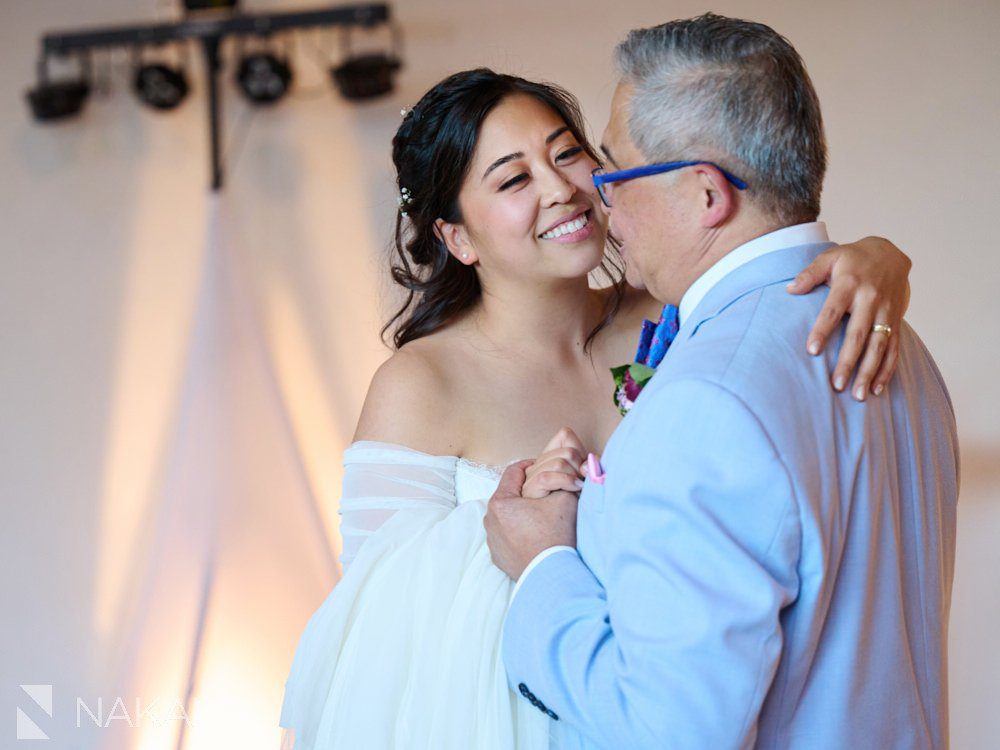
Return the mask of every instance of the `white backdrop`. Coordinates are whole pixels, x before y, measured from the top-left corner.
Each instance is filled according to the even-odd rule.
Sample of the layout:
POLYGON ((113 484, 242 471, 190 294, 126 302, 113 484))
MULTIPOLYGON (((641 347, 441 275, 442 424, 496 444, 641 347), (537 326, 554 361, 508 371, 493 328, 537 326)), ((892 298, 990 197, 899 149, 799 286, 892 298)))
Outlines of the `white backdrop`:
MULTIPOLYGON (((395 204, 388 145, 403 107, 447 73, 478 64, 561 83, 579 96, 596 134, 604 127, 613 81, 610 52, 625 30, 706 10, 696 3, 638 0, 611 6, 591 0, 485 3, 409 0, 395 8, 408 40, 398 92, 383 101, 353 106, 336 97, 320 64, 322 38, 310 35, 298 45, 295 95, 270 110, 251 110, 225 83, 226 143, 231 157, 224 196, 209 198, 204 86, 199 56, 192 57, 194 94, 178 111, 163 115, 139 107, 120 75, 111 94, 91 99, 81 120, 42 128, 30 121, 24 102, 42 31, 166 16, 171 3, 152 0, 0 0, 0 356, 0 473, 2 588, 0 687, 7 719, 0 745, 14 747, 16 706, 63 747, 176 748, 182 727, 176 705, 191 699, 196 712, 180 740, 184 747, 275 747, 281 692, 296 637, 336 577, 339 464, 373 370, 387 354, 376 336, 388 305, 385 256, 395 204), (51 718, 19 685, 52 685, 51 718), (96 714, 103 701, 100 728, 85 711, 77 728, 77 698, 96 714)), ((914 258, 912 322, 937 358, 958 409, 964 469, 951 638, 952 738, 956 749, 993 747, 1000 735, 1000 582, 1000 422, 995 391, 1000 368, 994 286, 1000 266, 989 224, 997 211, 1000 173, 1000 5, 993 0, 802 3, 794 0, 728 0, 712 9, 767 22, 788 36, 805 57, 823 103, 832 157, 822 213, 835 238, 887 235, 914 258)), ((247 8, 297 8, 310 3, 246 1, 247 8)))

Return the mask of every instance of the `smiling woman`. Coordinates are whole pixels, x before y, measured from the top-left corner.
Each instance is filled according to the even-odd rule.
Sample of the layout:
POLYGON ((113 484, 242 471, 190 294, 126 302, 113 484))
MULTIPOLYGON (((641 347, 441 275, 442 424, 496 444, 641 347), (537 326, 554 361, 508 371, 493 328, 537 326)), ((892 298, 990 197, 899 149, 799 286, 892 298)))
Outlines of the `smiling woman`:
MULTIPOLYGON (((644 318, 658 318, 663 304, 624 284, 607 248, 606 216, 592 178, 599 159, 584 135, 581 116, 573 97, 557 87, 479 69, 453 75, 432 88, 406 116, 392 143, 401 203, 396 225, 394 279, 409 291, 409 299, 389 323, 397 350, 373 378, 352 446, 347 450, 341 503, 344 577, 305 628, 286 687, 281 725, 294 731, 295 749, 431 747, 451 750, 567 747, 568 734, 557 714, 532 696, 526 701, 510 691, 499 653, 500 634, 514 582, 492 564, 483 526, 487 498, 496 490, 500 468, 522 457, 541 455, 550 435, 569 426, 584 445, 564 447, 561 460, 579 467, 585 450, 599 453, 620 421, 610 368, 630 360, 644 318), (589 274, 603 266, 611 276, 608 286, 592 290, 589 274)), ((833 249, 813 270, 825 279, 831 259, 861 283, 832 281, 834 293, 851 299, 861 292, 896 305, 905 296, 907 261, 900 252, 866 244, 833 249)), ((544 486, 545 473, 528 480, 544 486)), ((842 318, 835 310, 830 329, 842 318)))
MULTIPOLYGON (((431 89, 407 114, 392 144, 400 189, 408 196, 404 215, 397 217, 395 244, 398 263, 392 268, 393 279, 410 291, 407 301, 386 326, 386 332, 395 324, 394 342, 397 347, 441 328, 480 299, 482 281, 473 268, 480 256, 469 248, 469 236, 463 221, 463 213, 494 200, 499 193, 518 194, 539 171, 572 172, 575 186, 593 194, 586 171, 597 165, 598 157, 584 136, 583 119, 575 99, 561 88, 481 69, 455 74, 431 89), (539 112, 544 114, 538 125, 544 137, 530 145, 517 137, 520 123, 532 122, 539 112), (480 179, 472 180, 460 198, 467 175, 480 175, 480 179), (492 120, 488 129, 482 127, 487 117, 492 120)), ((612 254, 602 262, 611 291, 598 330, 621 303, 621 270, 612 254)), ((599 223, 598 244, 603 254, 604 218, 591 202, 576 211, 599 223)), ((569 218, 563 206, 561 217, 551 218, 538 236, 569 218)), ((600 253, 588 271, 602 265, 600 253)))
POLYGON ((433 228, 444 243, 444 249, 468 266, 479 262, 480 281, 486 293, 498 293, 528 277, 536 278, 548 276, 581 279, 601 262, 605 241, 605 221, 598 207, 591 177, 594 162, 556 112, 530 95, 518 94, 507 97, 484 120, 475 156, 470 165, 470 174, 476 174, 490 155, 512 148, 520 149, 491 163, 480 180, 467 179, 459 194, 459 211, 470 219, 453 222, 437 218, 433 228))

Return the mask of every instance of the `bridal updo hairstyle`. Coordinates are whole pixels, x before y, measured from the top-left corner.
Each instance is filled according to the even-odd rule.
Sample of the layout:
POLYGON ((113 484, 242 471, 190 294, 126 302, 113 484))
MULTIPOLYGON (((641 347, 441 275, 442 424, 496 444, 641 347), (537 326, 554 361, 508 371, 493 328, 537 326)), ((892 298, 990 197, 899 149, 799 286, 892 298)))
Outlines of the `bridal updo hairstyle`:
MULTIPOLYGON (((456 260, 434 230, 438 217, 449 223, 462 223, 458 197, 476 148, 480 127, 491 111, 507 97, 518 93, 532 96, 556 112, 591 158, 601 161, 585 136, 582 115, 574 96, 556 85, 535 82, 481 68, 453 74, 430 89, 405 116, 392 142, 392 154, 401 200, 395 228, 395 256, 391 270, 393 280, 408 290, 407 300, 383 328, 383 337, 394 324, 393 343, 397 348, 442 328, 480 300, 481 289, 475 269, 456 260)), ((620 260, 607 257, 601 267, 614 287, 600 323, 588 336, 587 346, 616 313, 624 290, 620 260)))

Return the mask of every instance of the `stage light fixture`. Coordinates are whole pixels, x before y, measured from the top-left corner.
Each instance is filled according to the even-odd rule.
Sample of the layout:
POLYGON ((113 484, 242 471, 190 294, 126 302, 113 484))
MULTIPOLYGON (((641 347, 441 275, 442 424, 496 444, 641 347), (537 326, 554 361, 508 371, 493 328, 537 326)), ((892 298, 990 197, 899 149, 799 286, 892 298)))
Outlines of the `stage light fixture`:
POLYGON ((140 67, 135 74, 134 89, 137 95, 142 102, 158 110, 168 110, 176 108, 188 94, 188 85, 183 70, 172 68, 163 64, 147 64, 140 67))
POLYGON ((73 117, 79 113, 90 92, 90 60, 86 55, 79 55, 79 77, 51 83, 49 79, 49 58, 44 54, 38 64, 38 84, 26 93, 33 116, 38 122, 53 122, 73 117))
POLYGON ((239 87, 249 100, 257 104, 268 105, 276 102, 287 94, 293 77, 291 68, 286 59, 282 59, 270 52, 258 52, 243 57, 237 73, 237 80, 239 87))
MULTIPOLYGON (((199 45, 205 63, 211 185, 213 191, 222 189, 224 170, 222 142, 222 100, 219 83, 225 67, 222 52, 225 41, 235 41, 236 82, 242 93, 254 103, 264 105, 276 102, 289 93, 293 79, 290 55, 294 34, 301 30, 332 27, 376 30, 391 21, 388 4, 359 2, 348 5, 282 12, 239 12, 240 0, 183 0, 184 13, 180 21, 132 24, 45 33, 42 37, 36 87, 25 92, 34 118, 42 122, 66 118, 78 113, 91 91, 90 54, 120 48, 136 51, 131 83, 141 102, 158 109, 176 108, 190 91, 186 59, 179 66, 161 59, 140 60, 142 50, 178 44, 186 51, 190 42, 199 45), (81 65, 80 76, 50 78, 48 68, 49 58, 60 58, 78 54, 81 65), (285 39, 287 46, 282 52, 274 48, 273 38, 285 39), (257 47, 243 53, 245 41, 257 47)), ((342 65, 329 70, 347 98, 369 98, 392 90, 392 75, 400 66, 398 54, 379 53, 341 57, 342 65)), ((95 83, 99 94, 107 90, 108 76, 100 76, 95 83)))
MULTIPOLYGON (((143 62, 142 52, 138 51, 136 55, 135 74, 133 84, 133 88, 140 101, 155 109, 163 111, 176 108, 187 96, 189 89, 184 63, 172 66, 162 62, 143 62)), ((184 53, 184 59, 186 62, 186 48, 182 48, 184 53)))
POLYGON ((342 96, 351 100, 365 100, 386 95, 394 89, 394 75, 402 66, 400 58, 401 36, 397 27, 390 22, 385 25, 390 32, 392 44, 389 52, 369 52, 361 54, 351 53, 351 31, 345 28, 342 38, 344 62, 330 69, 331 75, 342 96))

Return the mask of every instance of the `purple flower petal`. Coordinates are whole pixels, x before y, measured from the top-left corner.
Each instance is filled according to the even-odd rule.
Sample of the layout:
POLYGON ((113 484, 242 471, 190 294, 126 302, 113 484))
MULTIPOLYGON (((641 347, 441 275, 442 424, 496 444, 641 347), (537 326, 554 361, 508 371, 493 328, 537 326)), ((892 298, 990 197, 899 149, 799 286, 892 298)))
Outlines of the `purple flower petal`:
POLYGON ((624 376, 624 389, 626 398, 631 401, 635 401, 642 389, 634 380, 630 372, 626 372, 624 376))

